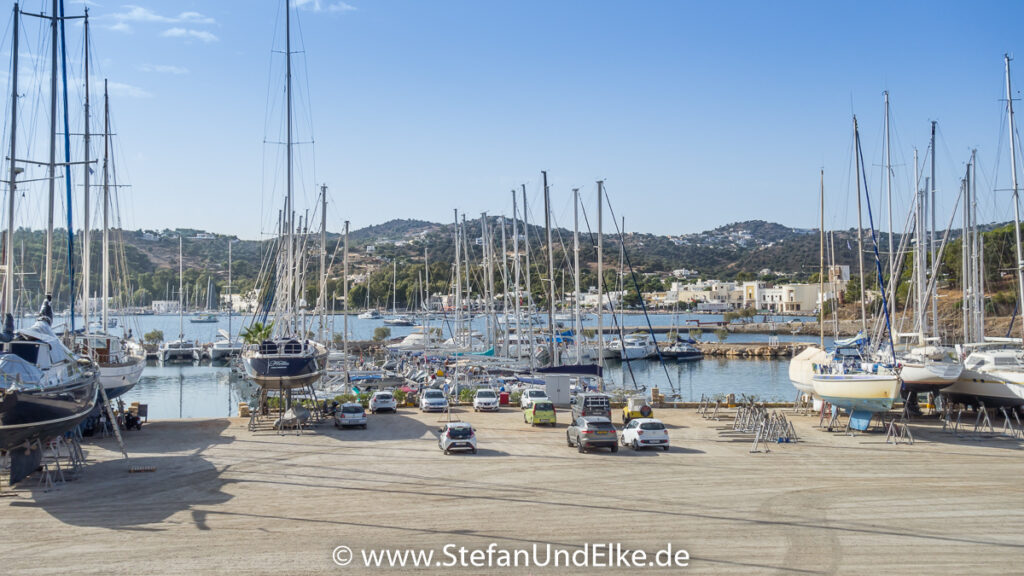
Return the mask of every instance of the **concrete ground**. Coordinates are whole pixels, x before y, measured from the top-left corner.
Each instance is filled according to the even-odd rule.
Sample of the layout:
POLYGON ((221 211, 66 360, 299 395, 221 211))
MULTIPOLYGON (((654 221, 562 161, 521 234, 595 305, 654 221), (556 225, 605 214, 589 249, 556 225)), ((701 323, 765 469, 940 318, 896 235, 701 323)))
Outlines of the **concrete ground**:
POLYGON ((693 409, 656 411, 671 429, 672 451, 578 453, 565 445, 566 413, 556 428, 530 428, 515 409, 479 414, 462 407, 455 415, 477 426, 480 453, 444 455, 437 449, 436 430, 441 416, 409 409, 370 417, 368 430, 337 430, 326 424, 300 436, 248 432, 245 419, 155 421, 126 436, 133 466, 155 466, 156 472, 129 474, 110 438, 87 443, 89 466, 79 478, 48 492, 35 488, 35 476, 0 497, 0 571, 4 574, 203 574, 484 573, 907 574, 1003 574, 1024 572, 1024 456, 1021 441, 1006 438, 968 439, 941 432, 934 421, 914 423, 915 445, 887 445, 883 434, 845 435, 818 430, 818 417, 793 416, 801 442, 773 445, 770 453, 750 453, 750 436, 734 434, 730 420, 704 421, 693 409), (452 559, 442 553, 445 545, 484 550, 492 543, 502 550, 540 546, 540 561, 548 544, 571 553, 595 543, 620 543, 624 549, 655 552, 669 544, 690 554, 688 568, 564 567, 477 568, 436 566, 452 559), (360 551, 386 548, 434 550, 433 565, 423 568, 365 568, 360 551), (343 545, 353 550, 355 561, 343 568, 331 561, 334 549, 343 545))

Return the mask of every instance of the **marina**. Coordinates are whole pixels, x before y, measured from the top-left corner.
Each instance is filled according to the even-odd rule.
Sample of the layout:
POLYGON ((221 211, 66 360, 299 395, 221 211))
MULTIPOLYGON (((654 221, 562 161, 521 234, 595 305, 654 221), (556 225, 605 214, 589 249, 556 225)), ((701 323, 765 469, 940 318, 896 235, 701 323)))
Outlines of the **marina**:
POLYGON ((0 229, 0 573, 7 574, 880 574, 1010 574, 1024 556, 1024 492, 1020 480, 1024 432, 1024 258, 1013 48, 1023 7, 1001 0, 973 7, 983 25, 964 27, 956 12, 901 5, 844 7, 744 4, 650 2, 628 10, 611 2, 439 3, 313 0, 110 6, 61 0, 17 0, 0 43, 7 59, 0 229))

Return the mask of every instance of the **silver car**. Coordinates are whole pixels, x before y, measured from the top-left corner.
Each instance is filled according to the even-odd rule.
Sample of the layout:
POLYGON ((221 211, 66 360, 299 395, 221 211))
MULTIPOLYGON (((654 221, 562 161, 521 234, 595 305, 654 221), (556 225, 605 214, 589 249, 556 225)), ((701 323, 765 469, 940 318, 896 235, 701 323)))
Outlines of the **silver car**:
POLYGON ((381 411, 386 411, 397 412, 397 402, 391 391, 376 391, 369 400, 369 408, 371 413, 375 414, 381 411))
POLYGON ((483 388, 476 391, 473 401, 473 407, 474 411, 499 411, 499 398, 493 389, 483 388))
POLYGON ((448 407, 448 402, 444 394, 441 390, 433 389, 426 389, 420 396, 420 408, 422 412, 437 411, 445 411, 448 407))
POLYGON ((334 414, 334 425, 339 428, 357 426, 365 429, 367 426, 367 419, 365 411, 362 405, 358 403, 351 402, 343 404, 337 408, 334 414))

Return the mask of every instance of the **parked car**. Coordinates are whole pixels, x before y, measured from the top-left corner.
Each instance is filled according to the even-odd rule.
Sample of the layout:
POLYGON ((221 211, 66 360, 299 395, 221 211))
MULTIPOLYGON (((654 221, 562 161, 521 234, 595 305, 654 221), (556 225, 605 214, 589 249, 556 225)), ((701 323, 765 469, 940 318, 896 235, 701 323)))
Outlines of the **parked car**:
POLYGON ((474 411, 495 411, 499 410, 499 398, 496 392, 492 389, 487 388, 483 388, 477 390, 474 396, 473 403, 473 407, 474 411))
POLYGON ((371 397, 369 401, 369 406, 371 413, 376 413, 382 411, 386 411, 397 412, 397 402, 391 391, 376 391, 371 397))
POLYGON ((627 399, 626 406, 623 407, 623 423, 628 424, 631 420, 639 418, 653 418, 653 409, 650 405, 645 397, 641 396, 632 396, 627 399))
POLYGON ((477 454, 477 440, 475 435, 475 431, 469 423, 463 422, 448 422, 441 429, 438 441, 439 448, 447 455, 453 450, 469 450, 472 454, 477 454))
POLYGON ((553 403, 547 400, 535 400, 530 406, 523 408, 523 412, 524 422, 534 426, 538 424, 548 424, 552 426, 556 425, 556 411, 553 403))
POLYGON ((620 442, 622 446, 631 446, 635 451, 645 447, 660 447, 665 451, 669 451, 670 445, 668 432, 663 423, 659 420, 652 418, 637 418, 630 421, 622 430, 620 436, 620 442))
POLYGON ((437 389, 428 389, 423 391, 420 397, 420 408, 422 412, 437 411, 445 411, 448 407, 448 403, 447 399, 442 391, 437 389))
POLYGON ((361 404, 353 402, 349 402, 341 405, 334 413, 334 423, 336 427, 340 428, 344 427, 359 426, 364 429, 367 427, 367 420, 365 410, 361 404))
POLYGON ((550 402, 545 389, 537 388, 528 388, 523 390, 520 399, 520 405, 523 409, 529 406, 534 402, 540 400, 544 400, 550 402))
POLYGON ((579 393, 572 400, 572 417, 574 421, 580 417, 597 416, 611 419, 610 395, 598 393, 579 393))
POLYGON ((576 446, 579 452, 584 452, 591 448, 608 447, 613 453, 618 451, 618 439, 616 431, 609 418, 596 416, 584 416, 576 419, 571 423, 566 432, 567 446, 576 446))

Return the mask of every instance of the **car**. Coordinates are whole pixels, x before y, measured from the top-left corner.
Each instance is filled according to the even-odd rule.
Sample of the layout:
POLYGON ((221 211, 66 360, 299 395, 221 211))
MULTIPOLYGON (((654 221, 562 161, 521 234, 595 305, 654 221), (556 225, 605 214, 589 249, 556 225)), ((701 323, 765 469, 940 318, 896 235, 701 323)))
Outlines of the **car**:
POLYGON ((420 396, 420 408, 422 412, 437 411, 445 411, 448 407, 448 402, 446 397, 442 391, 437 389, 426 389, 420 396))
POLYGON ((397 412, 397 402, 391 391, 376 391, 371 397, 369 401, 369 408, 371 412, 375 414, 381 411, 386 411, 397 412))
POLYGON ((473 407, 474 411, 495 411, 499 410, 499 398, 493 389, 487 388, 481 388, 476 391, 473 401, 473 407))
POLYGON ((623 424, 628 424, 631 420, 639 418, 653 418, 653 410, 645 397, 641 396, 632 396, 627 399, 626 406, 623 407, 623 424))
POLYGON ((631 420, 622 430, 620 434, 620 442, 622 446, 630 446, 635 450, 647 447, 660 447, 665 451, 670 450, 670 442, 668 432, 664 425, 660 420, 652 418, 637 418, 631 420))
POLYGON ((547 400, 535 400, 530 406, 523 408, 523 414, 524 422, 534 426, 538 424, 548 424, 552 426, 556 425, 556 410, 554 404, 547 400))
POLYGON ((611 422, 610 418, 597 416, 584 416, 576 419, 571 423, 566 432, 566 440, 569 447, 576 446, 579 452, 583 453, 592 448, 603 447, 609 448, 613 453, 618 451, 618 439, 615 428, 611 422))
POLYGON ((609 395, 598 393, 581 393, 572 398, 572 417, 573 421, 581 417, 594 416, 599 416, 611 420, 611 400, 609 395))
POLYGON ((364 407, 360 403, 349 402, 343 404, 335 410, 334 417, 334 425, 339 428, 357 426, 365 429, 367 426, 367 419, 364 407))
POLYGON ((545 389, 539 388, 527 388, 522 391, 520 398, 520 408, 526 408, 535 401, 542 400, 551 401, 548 397, 545 389))
POLYGON ((477 440, 475 435, 475 431, 469 423, 465 422, 450 422, 442 426, 438 439, 438 446, 445 454, 449 454, 453 450, 469 450, 472 454, 477 454, 477 440))

